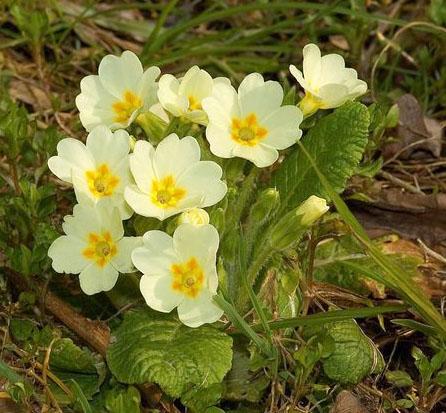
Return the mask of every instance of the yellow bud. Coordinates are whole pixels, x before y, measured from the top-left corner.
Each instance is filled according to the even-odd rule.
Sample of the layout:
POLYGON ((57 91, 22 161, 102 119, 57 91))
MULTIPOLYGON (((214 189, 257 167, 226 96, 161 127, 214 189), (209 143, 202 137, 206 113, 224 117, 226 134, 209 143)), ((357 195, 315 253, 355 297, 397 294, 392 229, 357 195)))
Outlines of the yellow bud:
POLYGON ((301 224, 307 226, 313 223, 329 210, 329 208, 325 199, 312 195, 299 206, 296 211, 296 214, 302 216, 301 220, 301 224))
POLYGON ((199 225, 208 224, 209 222, 209 217, 208 213, 204 210, 199 208, 193 208, 189 210, 184 212, 180 215, 180 216, 178 220, 179 224, 189 223, 190 224, 199 225))

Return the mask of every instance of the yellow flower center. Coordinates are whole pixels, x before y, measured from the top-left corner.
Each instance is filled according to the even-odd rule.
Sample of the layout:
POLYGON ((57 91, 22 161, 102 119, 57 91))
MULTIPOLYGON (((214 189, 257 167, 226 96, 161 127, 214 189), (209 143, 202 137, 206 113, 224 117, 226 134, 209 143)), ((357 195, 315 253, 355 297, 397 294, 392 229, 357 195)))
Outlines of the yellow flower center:
POLYGON ((250 146, 254 146, 256 145, 267 136, 268 131, 258 123, 257 118, 255 114, 252 113, 243 119, 235 117, 232 119, 231 132, 231 138, 241 145, 250 146))
POLYGON ((85 172, 85 174, 90 192, 96 197, 99 198, 112 195, 115 189, 119 183, 119 178, 111 173, 109 168, 107 164, 102 164, 95 170, 90 170, 85 172))
POLYGON ((172 264, 171 271, 173 277, 172 288, 177 291, 182 293, 191 298, 195 298, 200 292, 203 287, 204 279, 204 272, 194 256, 184 263, 172 264))
POLYGON ((112 104, 112 108, 115 114, 114 121, 116 122, 123 123, 127 122, 134 112, 142 106, 143 102, 141 98, 137 96, 134 92, 128 90, 124 92, 123 99, 112 104))
POLYGON ((110 232, 107 231, 101 234, 93 233, 88 234, 88 246, 82 252, 84 257, 93 261, 100 267, 103 268, 111 259, 111 258, 117 254, 117 249, 116 245, 112 239, 110 232))
POLYGON ((201 110, 202 108, 201 104, 194 96, 190 95, 188 98, 189 104, 189 110, 201 110))
POLYGON ((170 175, 169 175, 160 180, 152 180, 151 199, 154 204, 160 207, 165 209, 175 207, 178 203, 184 197, 186 193, 185 189, 176 186, 174 178, 170 175))

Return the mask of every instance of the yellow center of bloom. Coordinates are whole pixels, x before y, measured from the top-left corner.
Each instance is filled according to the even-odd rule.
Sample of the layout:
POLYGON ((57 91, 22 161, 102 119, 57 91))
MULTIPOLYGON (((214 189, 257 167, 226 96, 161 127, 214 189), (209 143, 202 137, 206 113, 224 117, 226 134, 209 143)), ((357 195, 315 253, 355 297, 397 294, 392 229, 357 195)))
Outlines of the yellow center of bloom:
POLYGON ((235 117, 232 119, 231 132, 231 138, 241 145, 250 146, 254 146, 256 145, 267 136, 268 131, 258 123, 257 118, 255 114, 252 113, 243 119, 235 117))
POLYGON ((200 101, 193 96, 191 94, 188 98, 189 104, 189 110, 193 111, 194 110, 201 110, 202 108, 200 101))
POLYGON ((184 263, 172 264, 171 271, 173 278, 172 285, 172 289, 182 293, 191 298, 195 298, 200 292, 203 286, 204 280, 204 272, 194 256, 184 263))
POLYGON ((95 170, 90 170, 85 172, 86 179, 90 191, 95 197, 99 198, 112 195, 115 189, 119 183, 119 178, 111 173, 109 168, 106 164, 102 164, 95 170))
POLYGON ((100 267, 103 268, 111 259, 111 258, 117 254, 117 249, 116 245, 112 239, 110 232, 107 231, 101 234, 93 233, 88 234, 88 247, 83 250, 82 253, 84 257, 93 261, 100 267))
POLYGON ((112 108, 115 114, 114 121, 116 122, 123 123, 127 122, 134 112, 142 106, 143 102, 141 98, 137 96, 134 92, 128 90, 124 92, 123 99, 112 104, 112 108))
POLYGON ((169 175, 160 180, 152 180, 151 199, 153 203, 159 207, 166 209, 168 208, 175 207, 181 199, 183 199, 186 193, 185 189, 176 186, 174 178, 170 175, 169 175))

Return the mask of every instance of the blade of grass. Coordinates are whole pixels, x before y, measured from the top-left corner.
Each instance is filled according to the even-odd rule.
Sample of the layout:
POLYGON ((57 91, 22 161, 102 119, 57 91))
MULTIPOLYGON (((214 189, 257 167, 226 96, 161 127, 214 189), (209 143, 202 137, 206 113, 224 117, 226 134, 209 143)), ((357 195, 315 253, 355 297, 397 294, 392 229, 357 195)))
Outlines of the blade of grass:
MULTIPOLYGON (((240 266, 238 275, 242 278, 243 285, 248 293, 250 299, 254 309, 259 317, 261 321, 261 325, 266 336, 269 344, 269 354, 273 356, 277 361, 277 355, 278 355, 276 347, 274 346, 272 333, 265 313, 262 306, 257 297, 253 289, 251 284, 248 279, 248 265, 247 260, 248 258, 246 250, 247 247, 245 242, 242 242, 239 246, 239 264, 240 266)), ((239 229, 242 231, 242 228, 239 229)), ((242 239, 244 238, 242 235, 242 239)))
POLYGON ((435 329, 430 326, 427 325, 413 320, 407 319, 395 319, 390 321, 393 322, 391 323, 408 328, 412 330, 418 331, 428 336, 433 336, 437 333, 435 329))
POLYGON ((379 265, 386 275, 383 279, 387 285, 401 295, 404 300, 413 307, 416 312, 429 324, 437 329, 440 334, 446 337, 446 322, 429 299, 420 288, 408 281, 403 269, 400 268, 374 246, 363 228, 356 219, 340 196, 334 190, 328 181, 318 168, 311 156, 300 141, 297 142, 300 148, 308 158, 318 176, 326 191, 335 205, 338 212, 346 223, 350 226, 355 235, 362 244, 369 256, 379 265))
POLYGON ((89 403, 84 393, 79 385, 75 380, 71 379, 70 381, 71 381, 76 402, 78 402, 82 409, 83 413, 93 413, 93 412, 89 403))
POLYGON ((144 64, 148 63, 151 59, 154 53, 161 49, 166 42, 173 39, 190 28, 199 26, 201 24, 225 19, 229 17, 258 10, 260 11, 285 10, 321 11, 328 10, 332 13, 344 15, 351 15, 374 21, 385 21, 391 24, 400 25, 404 25, 406 22, 380 15, 373 15, 355 10, 339 7, 334 8, 330 5, 308 2, 285 2, 279 1, 272 3, 258 2, 224 9, 219 11, 203 13, 196 17, 179 24, 167 30, 156 38, 152 43, 146 42, 141 55, 141 59, 144 64))
MULTIPOLYGON (((302 326, 313 326, 322 325, 327 323, 346 320, 356 318, 365 318, 377 316, 381 314, 388 313, 401 312, 407 310, 407 305, 395 305, 393 306, 384 306, 360 308, 341 310, 337 310, 314 314, 301 317, 297 317, 269 322, 269 326, 271 330, 299 327, 302 326)), ((255 332, 261 327, 260 323, 252 327, 255 332)))
POLYGON ((171 12, 178 2, 178 0, 170 0, 168 4, 163 8, 162 12, 159 17, 155 26, 155 27, 150 34, 145 44, 149 44, 149 45, 153 43, 157 37, 160 31, 163 27, 166 20, 171 12))
POLYGON ((234 306, 224 299, 224 297, 220 294, 215 296, 214 295, 214 300, 217 305, 224 311, 226 315, 235 327, 255 344, 263 354, 267 355, 268 357, 271 356, 269 343, 268 343, 254 331, 250 325, 245 321, 237 311, 234 306))

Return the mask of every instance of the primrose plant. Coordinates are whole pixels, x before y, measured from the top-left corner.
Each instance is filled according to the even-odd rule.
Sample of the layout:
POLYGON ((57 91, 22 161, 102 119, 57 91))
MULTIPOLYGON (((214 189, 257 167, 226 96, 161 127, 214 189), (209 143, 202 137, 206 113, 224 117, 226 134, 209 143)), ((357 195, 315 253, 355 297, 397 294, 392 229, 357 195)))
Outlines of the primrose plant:
POLYGON ((57 146, 57 155, 49 158, 48 167, 57 177, 73 186, 78 204, 74 206, 73 214, 64 218, 63 229, 65 234, 54 241, 48 251, 54 271, 79 275, 81 289, 89 295, 113 289, 120 274, 141 271, 140 291, 148 306, 157 311, 167 313, 177 309, 179 320, 190 328, 218 321, 224 314, 232 320, 235 313, 226 311, 228 302, 216 299, 219 294, 228 297, 228 272, 236 266, 228 259, 219 266, 219 243, 223 249, 229 232, 243 232, 257 224, 256 237, 267 241, 258 246, 236 247, 253 254, 246 262, 246 271, 252 275, 245 288, 252 289, 257 276, 273 253, 288 249, 316 221, 328 210, 326 200, 311 192, 293 208, 277 204, 275 188, 266 189, 252 207, 255 218, 245 221, 236 204, 240 201, 229 193, 237 185, 245 186, 245 193, 252 191, 257 168, 281 169, 289 151, 280 152, 295 145, 302 136, 301 122, 319 109, 336 108, 366 92, 366 83, 358 79, 356 71, 345 67, 344 59, 335 53, 323 57, 315 44, 304 47, 303 74, 292 64, 289 70, 306 92, 299 104, 284 104, 284 91, 279 81, 265 80, 260 73, 251 73, 242 80, 237 89, 224 77, 213 78, 204 70, 194 65, 180 78, 162 72, 155 66, 145 70, 134 52, 126 51, 120 56, 105 56, 99 65, 98 74, 85 77, 80 83, 81 93, 75 98, 81 122, 88 133, 85 144, 73 138, 62 139, 57 146), (135 220, 135 214, 160 223, 144 234, 126 233, 131 227, 122 220, 135 220), (236 169, 248 171, 240 184, 240 175, 234 174, 236 169), (223 218, 233 226, 229 230, 220 224, 223 218), (141 127, 145 133, 144 139, 134 139, 142 134, 141 127), (158 135, 150 130, 162 130, 158 135))

